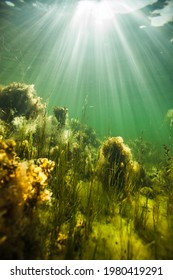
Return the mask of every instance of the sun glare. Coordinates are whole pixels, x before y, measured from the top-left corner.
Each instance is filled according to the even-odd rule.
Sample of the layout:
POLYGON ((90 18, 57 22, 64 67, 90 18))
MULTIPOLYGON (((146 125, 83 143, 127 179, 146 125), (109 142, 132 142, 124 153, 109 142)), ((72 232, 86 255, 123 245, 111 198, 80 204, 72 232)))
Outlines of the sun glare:
POLYGON ((99 1, 101 2, 88 0, 82 0, 84 1, 79 1, 78 4, 75 15, 76 20, 85 20, 86 18, 92 21, 95 21, 95 23, 104 21, 104 25, 105 23, 105 21, 109 21, 114 18, 114 14, 108 2, 104 1, 99 1))
MULTIPOLYGON (((95 115, 93 122, 99 118, 101 130, 106 120, 102 113, 102 104, 104 104, 104 112, 112 111, 112 114, 115 118, 115 126, 125 131, 126 115, 130 116, 131 120, 136 119, 134 107, 136 103, 136 98, 141 103, 142 110, 146 111, 148 117, 149 104, 154 105, 155 100, 151 92, 151 88, 150 84, 155 79, 155 89, 159 88, 159 80, 155 78, 155 66, 150 58, 155 59, 156 64, 162 67, 161 62, 152 50, 148 47, 146 39, 150 41, 154 49, 160 53, 163 49, 164 43, 164 39, 158 38, 149 26, 149 19, 146 18, 142 10, 138 10, 148 3, 153 3, 157 0, 124 0, 120 1, 116 0, 74 0, 69 3, 64 1, 50 5, 42 5, 38 2, 34 4, 35 17, 24 18, 25 27, 18 37, 18 42, 21 38, 22 52, 22 61, 18 53, 15 57, 20 67, 21 78, 22 82, 31 72, 32 79, 36 85, 41 85, 46 96, 49 91, 49 98, 53 100, 52 103, 59 103, 68 107, 75 108, 74 114, 79 115, 86 95, 89 96, 88 100, 91 105, 96 104, 93 111, 95 115), (29 55, 33 47, 32 60, 29 55), (46 81, 44 87, 42 86, 46 76, 46 81), (128 14, 134 11, 136 12, 129 16, 128 14)), ((130 129, 135 131, 135 120, 132 128, 130 129)), ((6 1, 6 5, 10 5, 11 1, 6 1)), ((2 38, 2 45, 4 45, 4 39, 2 38)), ((166 14, 165 9, 161 13, 166 14)), ((13 66, 13 59, 10 64, 13 66)), ((5 50, 9 50, 6 46, 5 50)))

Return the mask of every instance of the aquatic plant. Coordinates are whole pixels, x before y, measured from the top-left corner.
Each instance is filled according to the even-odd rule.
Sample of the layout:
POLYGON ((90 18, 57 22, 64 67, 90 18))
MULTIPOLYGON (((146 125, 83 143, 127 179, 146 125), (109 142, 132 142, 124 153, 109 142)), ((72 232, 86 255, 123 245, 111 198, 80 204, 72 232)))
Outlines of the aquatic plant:
POLYGON ((67 121, 68 111, 68 109, 64 107, 55 107, 53 110, 55 116, 58 122, 58 126, 59 128, 63 128, 65 125, 67 121))
MULTIPOLYGON (((164 153, 160 154, 161 161, 157 164, 155 150, 151 144, 141 139, 125 144, 122 137, 111 137, 102 142, 98 138, 94 130, 83 121, 71 119, 67 127, 67 109, 63 107, 56 107, 62 109, 60 114, 57 108, 57 116, 48 115, 43 104, 38 97, 42 110, 37 109, 37 104, 31 101, 34 95, 37 101, 36 91, 31 98, 27 97, 28 108, 35 109, 34 113, 14 107, 7 102, 5 107, 1 108, 0 118, 0 258, 15 259, 137 259, 160 259, 171 258, 173 254, 173 247, 169 245, 173 239, 173 216, 172 205, 173 201, 172 152, 170 147, 166 145, 162 146, 164 153), (9 118, 5 118, 9 113, 9 118), (140 165, 136 160, 140 160, 140 165)), ((12 92, 24 98, 30 90, 26 84, 12 84, 12 92)), ((3 99, 6 91, 2 86, 1 91, 3 99)), ((11 96, 9 85, 6 96, 11 96)), ((83 108, 83 114, 86 115, 86 108, 83 108)))
POLYGON ((34 88, 34 85, 29 85, 18 83, 13 83, 0 89, 0 118, 5 121, 8 122, 12 121, 15 117, 19 116, 25 116, 26 119, 33 118, 33 119, 37 117, 39 113, 43 113, 45 109, 45 104, 41 103, 41 98, 36 95, 36 92, 34 88))
MULTIPOLYGON (((32 162, 22 162, 17 156, 15 152, 15 147, 16 143, 12 140, 4 141, 0 140, 0 236, 0 249, 0 259, 15 259, 32 258, 35 254, 35 257, 39 257, 40 243, 38 236, 38 231, 40 220, 37 214, 37 209, 40 204, 51 201, 51 192, 47 188, 47 180, 54 166, 54 163, 45 158, 46 159, 38 159, 36 163, 32 162), (27 253, 28 244, 31 247, 27 253), (30 231, 32 228, 32 236, 30 236, 30 231), (38 245, 38 249, 35 248, 36 244, 38 245), (37 220, 37 228, 35 223, 37 220)), ((41 256, 43 257, 42 253, 40 252, 41 256)))
POLYGON ((159 166, 162 159, 162 154, 160 153, 159 152, 160 147, 158 147, 152 143, 148 141, 146 141, 143 135, 133 140, 128 141, 128 145, 130 146, 134 159, 142 166, 145 171, 148 171, 152 169, 154 164, 154 166, 159 168, 161 166, 159 166))
POLYGON ((101 143, 99 139, 96 134, 95 130, 87 125, 82 123, 77 119, 73 119, 73 117, 70 121, 70 128, 72 132, 73 136, 77 141, 79 144, 84 146, 89 145, 94 146, 92 147, 97 148, 99 147, 101 143))
POLYGON ((0 119, 0 139, 1 139, 5 138, 8 130, 6 123, 0 119))
POLYGON ((140 167, 138 163, 132 160, 132 154, 130 148, 124 144, 122 137, 111 137, 106 140, 102 145, 100 151, 99 159, 97 165, 97 171, 99 178, 103 184, 106 190, 113 192, 117 191, 119 194, 124 196, 127 190, 131 192, 134 187, 135 181, 133 183, 133 179, 138 180, 140 173, 140 167), (131 186, 132 190, 128 190, 129 186, 131 186))

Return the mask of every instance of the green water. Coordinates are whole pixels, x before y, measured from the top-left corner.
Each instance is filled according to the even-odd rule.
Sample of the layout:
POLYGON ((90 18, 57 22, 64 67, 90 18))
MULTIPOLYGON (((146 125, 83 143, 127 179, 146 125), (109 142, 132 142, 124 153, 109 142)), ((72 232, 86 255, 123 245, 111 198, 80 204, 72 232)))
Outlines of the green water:
POLYGON ((169 122, 165 124, 165 117, 167 110, 173 107, 173 25, 169 17, 173 12, 172 1, 168 1, 168 5, 162 1, 126 1, 126 9, 117 1, 79 1, 41 1, 37 3, 33 1, 6 1, 1 1, 0 8, 0 39, 1 43, 0 52, 1 65, 0 74, 0 84, 8 84, 14 81, 23 82, 34 85, 39 95, 48 102, 50 113, 55 105, 68 107, 70 117, 82 118, 82 109, 87 99, 87 104, 85 120, 90 126, 94 128, 100 137, 121 135, 127 140, 136 138, 141 136, 156 143, 167 143, 169 134, 169 122), (161 20, 167 10, 167 21, 161 20), (151 17, 154 11, 161 15, 155 14, 151 17))
POLYGON ((0 2, 0 197, 0 259, 120 259, 168 259, 173 260, 173 91, 173 1, 158 0, 86 0, 56 1, 13 0, 0 2))

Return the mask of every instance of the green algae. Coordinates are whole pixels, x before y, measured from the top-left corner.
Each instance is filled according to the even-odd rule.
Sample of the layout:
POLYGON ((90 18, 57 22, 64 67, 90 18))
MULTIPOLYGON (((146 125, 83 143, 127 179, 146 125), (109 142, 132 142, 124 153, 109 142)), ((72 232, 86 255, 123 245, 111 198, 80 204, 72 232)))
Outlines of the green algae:
POLYGON ((46 107, 31 86, 15 83, 0 89, 0 101, 5 96, 9 101, 11 93, 14 98, 20 94, 25 104, 21 112, 14 102, 4 103, 0 108, 2 113, 0 122, 0 237, 0 259, 140 259, 173 259, 173 253, 173 196, 172 186, 173 182, 172 169, 173 165, 171 149, 167 146, 162 147, 163 151, 159 165, 155 164, 155 151, 149 143, 145 152, 143 141, 134 143, 132 149, 123 141, 122 137, 109 137, 103 141, 99 139, 94 131, 79 120, 67 120, 67 109, 60 108, 60 117, 58 107, 54 111, 55 115, 48 115, 46 107), (150 165, 146 159, 148 150, 150 150, 150 165), (2 117, 9 114, 9 118, 2 117))

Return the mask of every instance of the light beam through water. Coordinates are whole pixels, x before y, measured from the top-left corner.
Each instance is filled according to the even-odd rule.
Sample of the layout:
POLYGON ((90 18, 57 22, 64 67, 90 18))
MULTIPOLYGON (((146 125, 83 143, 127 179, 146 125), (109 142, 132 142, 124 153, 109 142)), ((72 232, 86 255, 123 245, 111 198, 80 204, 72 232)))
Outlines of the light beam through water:
MULTIPOLYGON (((58 105, 68 106, 71 116, 80 117, 85 98, 88 96, 88 104, 92 106, 92 110, 88 110, 88 122, 102 135, 108 134, 121 135, 128 138, 137 136, 143 131, 151 138, 151 131, 156 139, 160 133, 157 127, 161 127, 162 120, 169 102, 165 102, 165 108, 162 103, 166 82, 169 91, 172 85, 164 65, 171 65, 172 55, 166 51, 168 47, 164 37, 155 28, 150 26, 150 21, 141 9, 158 1, 124 1, 102 0, 98 1, 86 0, 80 1, 63 1, 58 4, 36 5, 32 8, 32 13, 28 13, 23 7, 21 19, 15 19, 16 37, 11 40, 11 56, 18 57, 8 65, 9 69, 18 61, 18 69, 24 72, 20 76, 15 73, 7 80, 22 80, 29 83, 35 83, 39 93, 43 91, 43 97, 49 97, 49 106, 58 105)), ((3 80, 8 72, 4 72, 3 80)), ((11 30, 15 27, 10 26, 11 30)), ((14 10, 13 6, 9 8, 14 10)))

